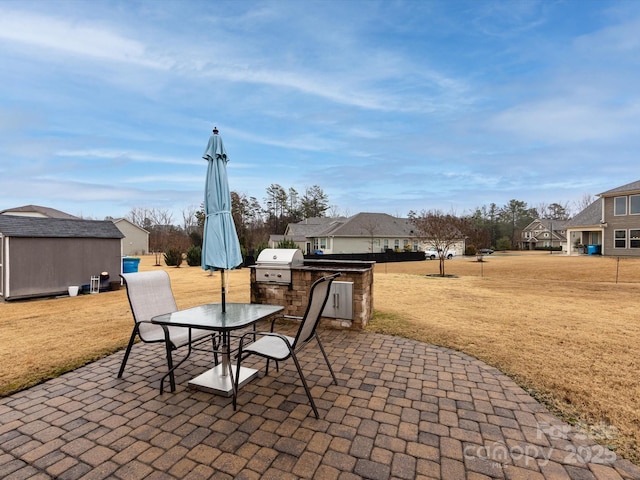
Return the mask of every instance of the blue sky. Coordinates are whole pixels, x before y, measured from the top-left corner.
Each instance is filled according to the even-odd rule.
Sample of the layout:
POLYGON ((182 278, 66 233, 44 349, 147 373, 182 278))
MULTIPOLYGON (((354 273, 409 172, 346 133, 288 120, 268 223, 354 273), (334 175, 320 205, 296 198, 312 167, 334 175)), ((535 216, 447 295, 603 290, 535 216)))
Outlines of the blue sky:
POLYGON ((218 126, 228 152, 230 189, 263 201, 271 183, 302 192, 316 184, 327 194, 334 213, 383 212, 404 217, 408 212, 434 209, 462 214, 493 202, 500 206, 515 198, 533 207, 554 202, 570 204, 640 178, 640 2, 595 0, 427 1, 128 1, 0 1, 0 210, 33 203, 96 219, 125 216, 135 207, 172 211, 177 225, 183 211, 201 205, 207 164, 201 158, 213 126, 218 126))

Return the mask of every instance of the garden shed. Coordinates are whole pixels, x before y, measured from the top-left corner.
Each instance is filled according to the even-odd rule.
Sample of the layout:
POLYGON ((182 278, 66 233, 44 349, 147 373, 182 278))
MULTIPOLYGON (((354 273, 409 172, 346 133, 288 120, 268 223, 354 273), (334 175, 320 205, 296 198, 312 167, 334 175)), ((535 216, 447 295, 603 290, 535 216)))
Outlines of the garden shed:
POLYGON ((111 280, 118 280, 122 267, 122 247, 121 240, 124 236, 112 221, 101 221, 77 219, 43 218, 2 214, 0 218, 0 296, 5 300, 66 294, 69 286, 89 284, 91 277, 108 271, 111 280))

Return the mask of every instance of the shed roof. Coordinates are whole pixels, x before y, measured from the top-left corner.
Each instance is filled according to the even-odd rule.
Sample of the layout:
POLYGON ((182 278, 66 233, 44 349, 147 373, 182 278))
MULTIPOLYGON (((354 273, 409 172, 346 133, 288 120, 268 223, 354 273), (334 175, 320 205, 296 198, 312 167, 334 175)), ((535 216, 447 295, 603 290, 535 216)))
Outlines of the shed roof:
POLYGON ((75 219, 45 218, 0 214, 0 234, 10 237, 68 238, 109 238, 120 239, 125 237, 112 221, 103 221, 75 219))

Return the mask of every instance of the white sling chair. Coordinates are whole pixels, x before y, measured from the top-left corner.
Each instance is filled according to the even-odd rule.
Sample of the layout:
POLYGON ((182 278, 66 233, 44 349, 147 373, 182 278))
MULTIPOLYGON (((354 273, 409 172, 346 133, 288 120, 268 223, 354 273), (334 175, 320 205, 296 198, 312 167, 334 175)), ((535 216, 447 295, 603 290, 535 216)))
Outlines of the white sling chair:
MULTIPOLYGON (((270 332, 248 332, 241 337, 237 358, 236 375, 234 381, 234 387, 237 393, 241 361, 251 355, 257 355, 267 359, 266 372, 268 376, 269 360, 273 360, 277 362, 292 358, 294 362, 316 418, 319 418, 318 412, 297 357, 297 353, 315 339, 325 360, 334 382, 337 386, 337 380, 316 330, 318 324, 329 295, 331 283, 340 273, 336 274, 318 279, 311 287, 307 308, 303 317, 283 316, 278 318, 293 319, 301 322, 295 338, 277 333, 273 331, 276 318, 272 321, 270 332), (256 341, 245 345, 245 340, 250 338, 256 341), (256 340, 256 336, 261 337, 256 340)), ((233 396, 233 405, 235 410, 237 395, 233 396)))
POLYGON ((172 290, 169 277, 166 271, 162 270, 157 271, 126 273, 121 275, 126 286, 127 294, 135 324, 118 375, 118 379, 122 376, 137 334, 144 343, 165 343, 168 372, 161 380, 159 392, 163 392, 164 379, 169 375, 171 391, 175 391, 175 383, 174 370, 190 355, 192 345, 211 338, 215 364, 218 364, 217 353, 217 337, 210 331, 171 326, 167 327, 154 324, 149 321, 154 317, 163 314, 172 313, 178 310, 172 290), (184 346, 189 346, 189 353, 177 365, 173 366, 172 351, 184 346))

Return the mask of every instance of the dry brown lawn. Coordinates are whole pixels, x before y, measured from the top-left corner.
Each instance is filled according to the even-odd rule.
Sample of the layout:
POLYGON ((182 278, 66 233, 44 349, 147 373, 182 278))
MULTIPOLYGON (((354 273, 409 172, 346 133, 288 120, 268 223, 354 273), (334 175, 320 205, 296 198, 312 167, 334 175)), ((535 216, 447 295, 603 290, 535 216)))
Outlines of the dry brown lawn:
MULTIPOLYGON (((621 259, 593 256, 568 257, 561 255, 507 253, 486 257, 483 263, 474 258, 458 258, 446 262, 446 273, 456 277, 444 278, 427 276, 438 272, 438 262, 432 261, 376 265, 374 285, 375 316, 368 329, 408 337, 462 351, 500 369, 561 416, 588 429, 624 457, 640 464, 640 379, 639 374, 640 316, 637 311, 640 288, 640 259, 621 259)), ((124 289, 116 292, 41 300, 0 303, 0 395, 6 395, 125 347, 133 325, 124 289)), ((210 276, 198 267, 157 267, 153 256, 144 256, 139 270, 163 268, 169 272, 179 308, 220 300, 220 273, 210 276)), ((228 301, 249 302, 249 269, 231 271, 228 301)))

